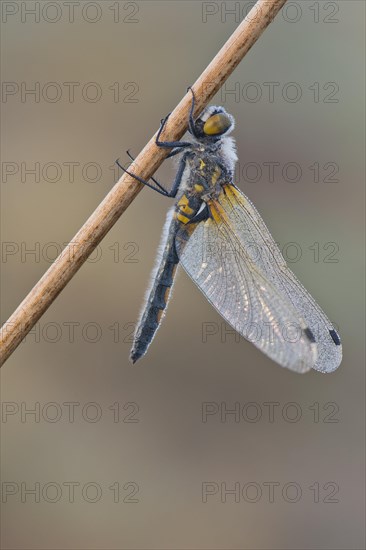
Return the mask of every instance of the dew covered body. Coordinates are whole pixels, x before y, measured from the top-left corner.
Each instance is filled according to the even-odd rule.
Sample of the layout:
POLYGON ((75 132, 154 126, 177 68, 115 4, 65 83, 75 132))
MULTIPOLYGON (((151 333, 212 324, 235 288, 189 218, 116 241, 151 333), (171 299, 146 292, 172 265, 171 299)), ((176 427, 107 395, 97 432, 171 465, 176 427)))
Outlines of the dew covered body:
MULTIPOLYGON (((312 368, 324 372, 331 372, 339 366, 342 356, 340 338, 325 314, 289 269, 261 217, 253 205, 234 184, 233 177, 237 157, 233 138, 227 135, 234 128, 234 119, 221 107, 209 107, 193 122, 191 109, 190 127, 191 139, 183 143, 181 152, 176 142, 171 156, 182 153, 177 179, 173 186, 174 205, 168 212, 157 260, 140 319, 137 325, 131 355, 133 363, 145 354, 160 324, 166 308, 177 268, 180 264, 224 319, 236 330, 277 363, 298 372, 305 372, 312 368), (296 328, 291 337, 288 333, 289 327, 296 328)), ((165 146, 170 142, 156 142, 165 146)))

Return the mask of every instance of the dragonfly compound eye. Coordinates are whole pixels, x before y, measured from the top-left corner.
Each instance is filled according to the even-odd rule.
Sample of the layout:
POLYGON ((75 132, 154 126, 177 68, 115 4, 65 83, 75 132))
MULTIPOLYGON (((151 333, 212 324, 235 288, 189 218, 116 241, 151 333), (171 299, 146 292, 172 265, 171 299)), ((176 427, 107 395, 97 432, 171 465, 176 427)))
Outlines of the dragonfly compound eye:
POLYGON ((205 135, 215 136, 220 135, 226 132, 232 125, 232 121, 230 117, 225 113, 218 113, 208 118, 203 127, 203 131, 205 135))

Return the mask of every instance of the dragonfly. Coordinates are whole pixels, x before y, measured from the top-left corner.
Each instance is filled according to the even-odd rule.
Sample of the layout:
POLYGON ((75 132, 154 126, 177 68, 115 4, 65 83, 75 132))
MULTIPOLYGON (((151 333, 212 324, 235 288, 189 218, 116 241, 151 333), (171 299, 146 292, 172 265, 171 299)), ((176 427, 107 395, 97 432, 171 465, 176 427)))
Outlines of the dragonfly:
POLYGON ((227 323, 276 363, 301 374, 312 369, 325 373, 333 372, 340 364, 342 357, 342 347, 339 334, 320 307, 288 267, 278 247, 257 210, 251 202, 234 183, 235 164, 238 160, 234 138, 229 135, 235 127, 235 119, 221 106, 207 106, 198 117, 194 119, 195 95, 191 87, 187 89, 193 94, 188 119, 188 139, 179 141, 165 141, 161 139, 169 115, 162 120, 155 141, 158 147, 170 149, 167 159, 180 154, 175 178, 169 190, 153 177, 148 181, 126 169, 117 161, 119 167, 140 182, 163 195, 175 199, 175 203, 168 213, 154 270, 134 336, 130 359, 134 363, 146 353, 160 325, 166 309, 178 266, 181 265, 208 300, 227 323))

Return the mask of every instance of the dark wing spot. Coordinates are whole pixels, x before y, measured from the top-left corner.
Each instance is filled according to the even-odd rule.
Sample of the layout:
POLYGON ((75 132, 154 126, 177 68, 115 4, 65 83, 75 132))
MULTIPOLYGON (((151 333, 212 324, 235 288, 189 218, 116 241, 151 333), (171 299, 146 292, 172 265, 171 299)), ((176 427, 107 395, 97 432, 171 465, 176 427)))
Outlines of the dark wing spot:
POLYGON ((340 345, 341 343, 340 337, 334 329, 330 330, 329 332, 332 339, 335 344, 336 345, 340 345))
POLYGON ((305 334, 312 344, 316 342, 313 332, 307 327, 304 331, 305 334))

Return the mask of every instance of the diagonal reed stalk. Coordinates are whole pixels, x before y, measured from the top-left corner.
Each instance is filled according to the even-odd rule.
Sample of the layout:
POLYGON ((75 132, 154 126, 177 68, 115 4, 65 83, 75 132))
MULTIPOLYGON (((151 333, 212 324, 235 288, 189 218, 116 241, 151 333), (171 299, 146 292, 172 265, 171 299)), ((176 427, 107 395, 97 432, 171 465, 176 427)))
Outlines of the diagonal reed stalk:
MULTIPOLYGON (((119 180, 51 266, 18 307, 1 329, 0 338, 0 366, 9 357, 71 279, 141 190, 143 185, 124 173, 119 180)), ((192 87, 196 97, 195 115, 199 114, 221 87, 286 2, 286 0, 259 0, 234 32, 192 87)), ((135 160, 130 169, 143 178, 148 180, 163 162, 169 151, 156 146, 154 135, 135 160)), ((187 121, 191 100, 190 91, 183 98, 171 114, 164 132, 166 140, 179 140, 187 129, 187 121)))

